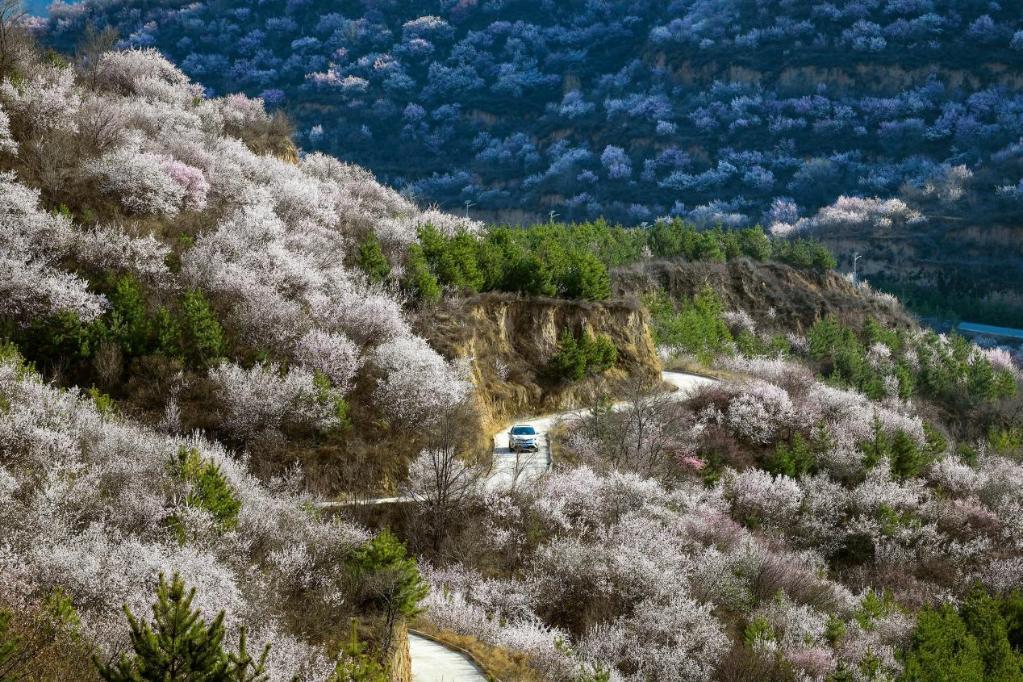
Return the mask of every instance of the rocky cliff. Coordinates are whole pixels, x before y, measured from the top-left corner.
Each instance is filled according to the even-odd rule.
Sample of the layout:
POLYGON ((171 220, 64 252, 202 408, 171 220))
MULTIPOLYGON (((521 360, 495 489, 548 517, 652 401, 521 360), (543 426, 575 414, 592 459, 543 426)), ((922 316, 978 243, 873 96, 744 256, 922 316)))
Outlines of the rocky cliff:
POLYGON ((603 393, 613 393, 616 383, 629 376, 643 376, 655 381, 660 367, 649 329, 647 312, 635 302, 623 301, 596 303, 487 294, 449 302, 432 313, 428 325, 422 325, 431 343, 446 356, 465 359, 478 389, 478 399, 485 427, 497 425, 517 416, 558 411, 587 404, 603 393), (546 374, 545 368, 558 349, 559 340, 566 328, 578 334, 584 330, 610 336, 618 351, 618 365, 603 374, 573 383, 557 381, 546 374))

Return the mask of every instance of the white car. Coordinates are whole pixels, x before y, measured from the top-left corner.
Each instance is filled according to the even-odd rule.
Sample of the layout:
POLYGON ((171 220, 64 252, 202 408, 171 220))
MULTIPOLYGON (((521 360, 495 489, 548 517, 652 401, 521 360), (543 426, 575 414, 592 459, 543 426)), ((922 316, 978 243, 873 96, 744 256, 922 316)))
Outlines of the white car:
POLYGON ((539 447, 539 440, 540 436, 532 425, 514 425, 509 432, 509 448, 513 451, 517 452, 528 451, 538 451, 539 447))

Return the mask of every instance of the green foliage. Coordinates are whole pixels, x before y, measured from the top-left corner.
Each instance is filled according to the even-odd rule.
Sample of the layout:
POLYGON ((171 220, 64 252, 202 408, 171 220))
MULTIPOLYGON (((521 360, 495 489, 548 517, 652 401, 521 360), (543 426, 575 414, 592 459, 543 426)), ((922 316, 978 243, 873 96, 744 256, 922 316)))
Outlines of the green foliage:
POLYGON ((825 636, 829 643, 833 645, 843 639, 847 630, 845 622, 841 619, 833 615, 829 615, 826 625, 825 636))
POLYGON ((722 262, 741 257, 745 257, 760 261, 770 260, 774 254, 773 243, 759 226, 740 230, 725 230, 721 228, 702 230, 691 224, 677 219, 669 221, 660 221, 648 230, 648 246, 652 253, 661 257, 683 257, 691 261, 703 261, 722 262))
MULTIPOLYGON (((800 266, 820 269, 826 267, 825 249, 817 243, 799 242, 799 247, 775 246, 783 242, 769 239, 759 227, 740 230, 702 230, 678 220, 659 222, 649 229, 612 226, 603 221, 575 224, 548 223, 524 228, 494 227, 479 236, 462 233, 448 237, 431 226, 421 228, 419 238, 423 261, 440 284, 468 292, 499 290, 534 295, 552 295, 591 300, 604 300, 611 295, 610 268, 638 261, 651 252, 659 256, 718 262, 744 257, 760 261, 776 258, 786 259, 800 266), (801 264, 791 253, 802 254, 806 264, 801 264)), ((410 253, 409 262, 419 256, 410 253)))
POLYGON ((469 292, 478 292, 484 284, 484 277, 479 264, 476 238, 464 232, 448 238, 430 224, 419 230, 419 240, 425 257, 431 269, 443 285, 469 292))
POLYGON ((812 270, 823 272, 834 269, 837 265, 837 261, 833 254, 821 243, 813 240, 801 239, 783 240, 779 239, 772 242, 774 259, 800 269, 812 270))
POLYGON ((200 611, 191 608, 196 590, 186 591, 183 581, 176 572, 169 584, 161 573, 156 600, 152 607, 154 618, 152 623, 139 622, 128 608, 124 609, 130 625, 130 637, 133 653, 131 657, 123 655, 115 665, 106 665, 95 659, 100 676, 109 682, 261 682, 267 679, 265 668, 269 645, 256 660, 247 653, 245 630, 241 634, 239 653, 225 653, 223 646, 224 631, 222 610, 209 624, 203 619, 200 611))
POLYGON ((507 290, 535 296, 554 296, 557 292, 551 273, 546 267, 544 262, 537 255, 529 254, 518 257, 507 266, 501 286, 507 290))
POLYGON ((895 602, 889 593, 885 592, 880 594, 873 590, 869 590, 853 614, 854 620, 865 630, 872 630, 876 620, 883 618, 896 610, 895 602))
POLYGON ((136 278, 126 275, 114 281, 113 290, 107 295, 111 305, 111 310, 105 318, 105 339, 115 342, 126 356, 134 356, 144 354, 151 351, 153 338, 153 322, 148 313, 144 293, 136 278))
POLYGON ((796 432, 789 443, 780 442, 766 463, 767 470, 774 474, 783 474, 790 477, 797 478, 805 474, 810 474, 815 470, 818 452, 818 448, 801 434, 796 432))
POLYGON ((864 463, 869 469, 884 459, 888 459, 893 476, 902 480, 917 476, 931 460, 930 447, 937 447, 938 443, 920 446, 912 436, 900 429, 891 434, 886 433, 879 419, 875 416, 870 439, 860 443, 860 449, 865 454, 864 463))
POLYGON ((949 681, 964 682, 984 680, 984 666, 976 639, 968 631, 965 624, 952 607, 944 605, 936 609, 924 608, 918 616, 916 629, 912 636, 910 648, 906 656, 904 672, 901 679, 907 682, 928 682, 949 681))
POLYGON ((992 597, 981 588, 975 587, 969 597, 960 607, 959 614, 970 634, 976 639, 981 659, 984 665, 985 679, 992 680, 1020 682, 1023 678, 1023 658, 1015 651, 1009 640, 1009 626, 1002 612, 1001 600, 992 597))
POLYGON ((211 306, 201 291, 193 290, 184 295, 181 302, 181 314, 179 322, 181 330, 182 349, 187 360, 195 367, 208 367, 226 354, 226 342, 223 330, 211 306))
POLYGON ((109 395, 103 393, 93 386, 88 391, 88 395, 92 400, 97 410, 100 414, 105 416, 113 414, 114 410, 114 405, 112 400, 109 395))
POLYGON ((764 616, 757 616, 750 621, 743 632, 743 640, 747 646, 753 646, 758 642, 766 642, 773 641, 775 637, 774 629, 764 616))
POLYGON ((562 292, 567 298, 593 300, 604 300, 610 297, 611 291, 611 282, 606 266, 594 255, 587 252, 575 252, 569 258, 569 265, 568 270, 562 281, 562 292))
POLYGON ((891 468, 893 475, 902 480, 917 476, 928 461, 926 456, 912 437, 901 429, 895 432, 891 442, 891 468))
POLYGON ((419 612, 418 604, 428 594, 429 588, 421 576, 415 561, 407 556, 405 546, 386 529, 356 550, 350 560, 350 566, 355 580, 364 585, 370 603, 386 611, 390 618, 399 614, 411 618, 419 612))
POLYGON ((191 485, 191 491, 186 499, 188 505, 204 509, 210 513, 222 529, 231 529, 236 525, 241 503, 217 463, 202 459, 197 449, 182 447, 178 452, 175 464, 178 475, 191 485))
POLYGON ((964 337, 953 335, 947 343, 942 343, 936 334, 928 333, 916 348, 921 366, 916 378, 922 392, 953 408, 967 409, 980 403, 1012 397, 1016 392, 1016 382, 1008 372, 995 369, 987 358, 976 353, 972 345, 964 337))
POLYGON ((383 252, 380 242, 375 233, 369 232, 360 242, 357 254, 357 263, 372 282, 383 282, 390 273, 391 267, 389 262, 383 252))
POLYGON ((998 454, 1008 454, 1016 452, 1023 448, 1023 427, 1017 426, 993 426, 989 429, 986 440, 991 449, 998 454))
MULTIPOLYGON (((141 284, 131 274, 109 279, 99 287, 110 303, 110 308, 100 317, 90 323, 83 323, 75 314, 66 312, 35 320, 28 327, 12 329, 10 339, 35 363, 43 367, 60 367, 78 370, 85 368, 103 344, 114 344, 126 360, 154 353, 179 358, 197 368, 206 368, 227 353, 225 334, 210 304, 201 292, 193 291, 185 294, 169 307, 151 305, 141 284)), ((78 375, 84 384, 89 377, 78 375)))
POLYGON ((349 405, 343 396, 332 392, 333 384, 327 375, 315 370, 313 379, 317 392, 317 400, 322 404, 331 404, 338 421, 338 425, 336 428, 342 431, 349 429, 351 425, 349 418, 349 405))
POLYGON ((905 667, 904 680, 988 680, 1008 682, 1020 682, 1023 678, 1023 658, 1020 653, 1020 646, 1023 642, 1023 599, 1018 592, 1003 596, 994 597, 978 586, 973 589, 957 610, 948 604, 935 608, 925 608, 917 614, 917 625, 905 654, 905 667))
POLYGON ((437 278, 431 270, 422 247, 418 244, 413 244, 408 250, 402 284, 403 290, 414 299, 423 303, 430 304, 439 301, 441 296, 441 286, 437 278))
POLYGON ((706 288, 690 301, 682 303, 678 309, 672 300, 662 293, 648 299, 647 304, 652 316, 654 340, 657 344, 671 347, 696 356, 705 363, 720 353, 731 352, 733 339, 723 317, 723 303, 712 289, 706 288))
POLYGON ((388 682, 389 679, 383 666, 367 651, 368 646, 359 639, 357 620, 352 619, 349 638, 342 647, 340 657, 336 667, 328 682, 388 682))
POLYGON ((868 349, 875 344, 882 344, 892 351, 893 365, 890 373, 897 380, 899 396, 905 400, 918 393, 960 413, 985 402, 995 401, 1015 396, 1016 383, 1010 372, 996 368, 963 337, 954 335, 945 343, 932 331, 910 338, 902 332, 885 328, 875 321, 868 321, 859 332, 846 326, 830 316, 817 322, 808 333, 809 354, 818 362, 822 374, 834 383, 854 387, 873 399, 880 399, 886 396, 885 381, 887 370, 874 367, 868 361, 868 349), (912 367, 896 354, 910 350, 918 360, 917 367, 912 367))
POLYGON ((551 358, 550 368, 554 376, 571 381, 578 381, 589 375, 598 374, 614 366, 617 361, 617 349, 609 336, 602 334, 594 336, 586 329, 578 338, 567 329, 563 332, 559 345, 559 351, 551 358))

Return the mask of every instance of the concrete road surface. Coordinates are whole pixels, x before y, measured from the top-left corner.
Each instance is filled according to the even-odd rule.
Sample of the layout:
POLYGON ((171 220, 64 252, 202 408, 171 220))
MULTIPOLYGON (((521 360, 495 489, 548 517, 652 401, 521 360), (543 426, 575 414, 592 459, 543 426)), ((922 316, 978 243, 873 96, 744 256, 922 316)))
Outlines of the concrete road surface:
POLYGON ((486 682, 485 676, 468 657, 433 641, 409 632, 409 644, 413 682, 486 682))
MULTIPOLYGON (((549 431, 560 421, 585 414, 586 410, 582 409, 538 417, 518 420, 514 425, 532 425, 539 435, 540 448, 535 452, 514 452, 508 447, 511 424, 495 436, 494 443, 493 466, 491 473, 485 483, 489 490, 505 490, 517 485, 536 479, 548 470, 550 465, 549 438, 549 431)), ((672 395, 679 400, 684 400, 701 387, 716 381, 710 378, 691 374, 675 372, 662 372, 663 381, 675 387, 676 391, 672 395)), ((616 408, 625 403, 619 403, 616 408)))

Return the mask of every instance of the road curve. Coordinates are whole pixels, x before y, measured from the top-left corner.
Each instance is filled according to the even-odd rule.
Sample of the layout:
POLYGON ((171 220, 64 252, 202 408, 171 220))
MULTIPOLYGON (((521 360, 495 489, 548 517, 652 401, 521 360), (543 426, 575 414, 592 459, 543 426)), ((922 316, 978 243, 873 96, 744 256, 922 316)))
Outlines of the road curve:
MULTIPOLYGON (((493 467, 485 483, 488 490, 506 490, 520 484, 536 479, 550 468, 549 433, 552 428, 561 421, 585 414, 586 408, 554 414, 518 420, 515 425, 531 425, 538 432, 541 445, 537 452, 514 453, 508 446, 511 424, 494 436, 493 467)), ((701 387, 716 382, 715 379, 687 373, 675 372, 662 372, 662 381, 676 388, 672 395, 679 400, 684 400, 701 387)), ((622 407, 625 403, 617 403, 614 408, 622 407)))
POLYGON ((410 632, 408 636, 411 662, 412 682, 486 682, 487 678, 467 656, 425 637, 410 632))
MULTIPOLYGON (((549 431, 562 420, 584 414, 587 409, 581 409, 521 420, 515 423, 532 425, 540 434, 541 448, 535 453, 513 453, 508 446, 508 434, 511 424, 494 437, 493 468, 484 483, 489 490, 505 490, 543 475, 550 468, 549 431)), ((486 682, 487 678, 467 656, 431 640, 409 632, 409 644, 413 682, 486 682)), ((708 377, 678 372, 662 372, 662 381, 675 387, 672 396, 683 401, 701 387, 717 381, 708 377)), ((409 501, 401 496, 360 501, 353 504, 379 504, 409 501)), ((349 506, 354 503, 334 503, 319 503, 320 508, 349 506)), ((614 408, 622 407, 625 403, 617 403, 614 408)))

